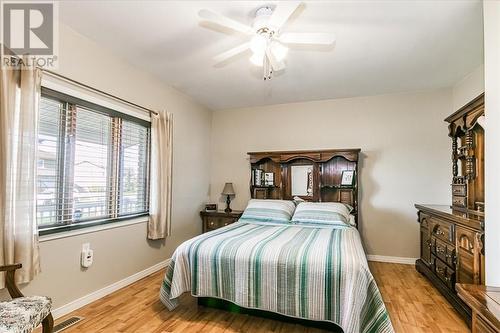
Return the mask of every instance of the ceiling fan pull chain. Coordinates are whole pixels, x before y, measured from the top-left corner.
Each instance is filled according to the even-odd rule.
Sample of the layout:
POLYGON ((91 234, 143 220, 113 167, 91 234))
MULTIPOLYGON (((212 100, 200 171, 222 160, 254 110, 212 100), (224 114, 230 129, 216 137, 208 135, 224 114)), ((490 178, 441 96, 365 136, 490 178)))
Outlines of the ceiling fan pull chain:
POLYGON ((273 79, 272 78, 273 70, 271 65, 267 56, 264 56, 263 68, 264 72, 263 75, 263 79, 264 81, 273 79))
POLYGON ((268 68, 267 70, 268 64, 267 57, 264 57, 263 66, 263 80, 265 81, 267 80, 268 72, 268 68))

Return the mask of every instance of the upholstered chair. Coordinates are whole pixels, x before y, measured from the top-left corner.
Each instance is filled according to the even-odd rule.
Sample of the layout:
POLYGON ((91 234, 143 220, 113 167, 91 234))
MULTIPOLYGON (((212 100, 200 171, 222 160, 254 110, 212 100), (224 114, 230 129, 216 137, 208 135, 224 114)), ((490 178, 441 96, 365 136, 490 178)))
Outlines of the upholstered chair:
POLYGON ((14 279, 15 271, 22 267, 20 263, 12 265, 0 266, 0 272, 5 272, 5 281, 6 287, 12 299, 7 301, 0 302, 0 332, 4 333, 28 333, 32 331, 42 323, 43 333, 52 333, 53 329, 53 318, 50 311, 51 311, 52 302, 50 298, 42 296, 29 296, 25 297, 18 288, 14 279))

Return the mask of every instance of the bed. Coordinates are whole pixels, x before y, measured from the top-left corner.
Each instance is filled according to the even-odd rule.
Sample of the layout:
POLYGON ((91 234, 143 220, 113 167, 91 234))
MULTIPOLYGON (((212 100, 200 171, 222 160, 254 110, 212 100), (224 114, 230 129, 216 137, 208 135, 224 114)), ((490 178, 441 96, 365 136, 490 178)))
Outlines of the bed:
POLYGON ((181 244, 176 250, 167 268, 160 292, 160 299, 168 309, 174 310, 178 304, 180 295, 187 291, 200 300, 208 298, 232 303, 241 308, 306 320, 312 323, 328 323, 346 333, 379 333, 394 332, 392 325, 380 293, 368 266, 358 230, 358 162, 360 149, 329 149, 331 150, 255 152, 248 153, 252 173, 250 185, 251 198, 240 220, 228 226, 200 235, 181 244), (274 174, 273 184, 263 187, 254 181, 255 170, 274 174), (343 178, 348 170, 353 177, 346 186, 343 178))
POLYGON ((273 312, 283 315, 317 321, 327 321, 340 326, 345 333, 370 332, 394 332, 389 317, 375 281, 369 269, 357 229, 347 225, 340 225, 273 223, 254 220, 240 220, 232 225, 201 235, 185 242, 177 248, 167 268, 159 298, 170 311, 176 308, 180 294, 190 291, 193 296, 224 299, 242 307, 273 312))

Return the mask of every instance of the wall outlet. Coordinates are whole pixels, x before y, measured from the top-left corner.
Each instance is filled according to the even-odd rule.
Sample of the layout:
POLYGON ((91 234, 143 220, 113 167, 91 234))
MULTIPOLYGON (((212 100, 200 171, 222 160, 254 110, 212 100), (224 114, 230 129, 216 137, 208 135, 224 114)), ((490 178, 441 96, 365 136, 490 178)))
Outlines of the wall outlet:
POLYGON ((93 250, 90 249, 90 245, 89 243, 85 243, 82 245, 81 260, 81 266, 85 268, 87 268, 91 266, 93 262, 93 250))

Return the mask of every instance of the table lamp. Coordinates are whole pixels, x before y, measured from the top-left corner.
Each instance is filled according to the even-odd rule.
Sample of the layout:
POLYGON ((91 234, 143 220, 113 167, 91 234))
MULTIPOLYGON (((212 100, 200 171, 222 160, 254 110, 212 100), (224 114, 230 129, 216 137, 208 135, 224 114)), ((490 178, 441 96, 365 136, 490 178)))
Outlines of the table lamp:
POLYGON ((232 210, 230 207, 231 198, 229 197, 234 196, 235 196, 235 192, 232 183, 225 183, 225 185, 221 194, 227 196, 226 201, 226 207, 225 211, 226 213, 230 213, 232 210))

